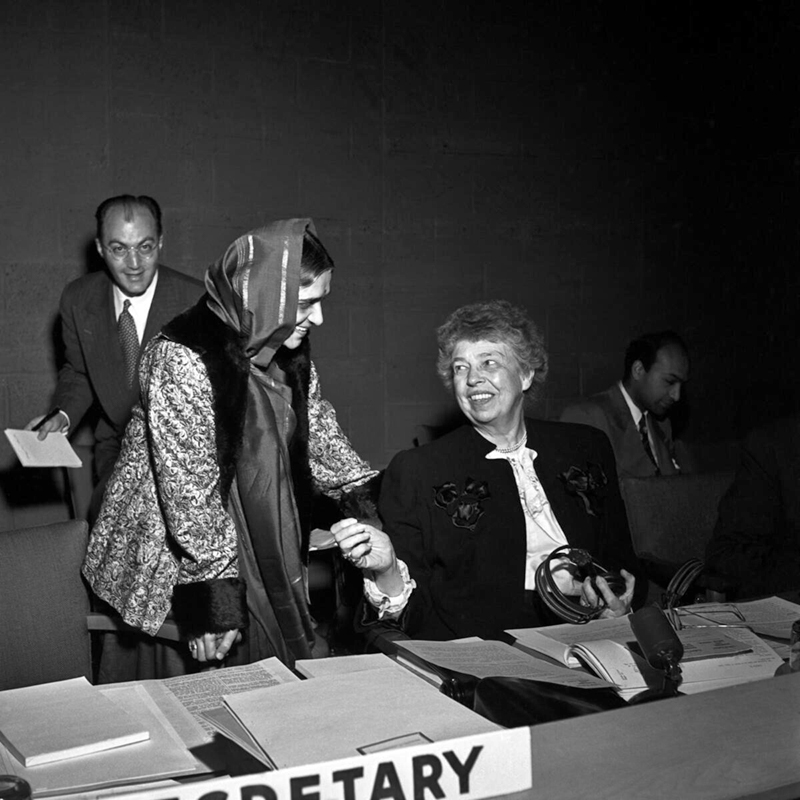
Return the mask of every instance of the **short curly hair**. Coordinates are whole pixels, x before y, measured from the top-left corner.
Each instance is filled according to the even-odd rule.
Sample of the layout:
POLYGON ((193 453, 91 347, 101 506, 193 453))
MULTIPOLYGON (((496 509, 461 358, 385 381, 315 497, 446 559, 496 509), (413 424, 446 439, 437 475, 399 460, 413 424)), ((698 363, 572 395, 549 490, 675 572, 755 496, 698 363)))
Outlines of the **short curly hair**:
POLYGON ((548 368, 548 358, 543 335, 524 309, 503 300, 491 300, 465 305, 454 311, 437 331, 438 352, 437 371, 445 386, 452 391, 453 383, 452 361, 454 349, 459 342, 485 340, 504 344, 509 347, 521 372, 534 372, 531 387, 525 392, 528 399, 536 399, 546 379, 548 368))

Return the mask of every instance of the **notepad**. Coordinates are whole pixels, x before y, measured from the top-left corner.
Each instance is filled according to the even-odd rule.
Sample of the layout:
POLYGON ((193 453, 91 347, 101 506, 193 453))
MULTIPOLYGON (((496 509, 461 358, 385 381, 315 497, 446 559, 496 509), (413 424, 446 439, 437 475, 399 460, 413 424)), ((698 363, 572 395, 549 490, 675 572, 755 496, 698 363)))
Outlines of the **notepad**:
POLYGON ((26 767, 33 767, 88 754, 100 752, 149 739, 149 731, 82 677, 0 692, 0 740, 17 760, 26 767))
POLYGON ((43 439, 38 439, 38 432, 13 429, 5 429, 5 434, 21 463, 26 467, 70 467, 75 468, 83 466, 81 460, 70 444, 66 434, 56 432, 50 433, 43 439))

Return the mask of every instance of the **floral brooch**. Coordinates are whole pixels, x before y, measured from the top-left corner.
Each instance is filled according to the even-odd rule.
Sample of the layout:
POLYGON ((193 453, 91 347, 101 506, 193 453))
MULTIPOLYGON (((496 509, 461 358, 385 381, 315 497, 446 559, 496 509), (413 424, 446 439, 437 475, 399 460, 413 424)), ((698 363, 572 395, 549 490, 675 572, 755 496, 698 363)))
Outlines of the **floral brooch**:
POLYGON ((560 473, 558 477, 563 483, 567 492, 571 495, 580 497, 587 513, 592 516, 597 516, 603 501, 607 484, 607 478, 601 466, 593 463, 589 462, 584 470, 576 466, 571 466, 564 472, 560 473))
POLYGON ((449 482, 437 487, 433 487, 434 497, 434 504, 447 512, 450 516, 454 526, 470 530, 474 530, 480 517, 485 513, 481 502, 491 496, 487 483, 467 478, 464 486, 464 490, 460 492, 455 482, 449 482))

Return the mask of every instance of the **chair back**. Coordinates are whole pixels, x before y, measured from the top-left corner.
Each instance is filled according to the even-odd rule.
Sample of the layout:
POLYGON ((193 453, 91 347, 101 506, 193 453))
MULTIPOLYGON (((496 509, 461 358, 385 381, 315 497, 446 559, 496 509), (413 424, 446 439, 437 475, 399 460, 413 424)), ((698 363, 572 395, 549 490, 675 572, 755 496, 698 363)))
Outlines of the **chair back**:
POLYGON ((705 559, 705 547, 713 532, 716 521, 719 501, 730 485, 735 475, 732 471, 643 478, 624 478, 621 482, 622 493, 626 508, 635 552, 640 558, 656 562, 679 564, 691 558, 705 559))
POLYGON ((83 676, 91 680, 90 639, 86 619, 89 608, 88 593, 80 573, 88 541, 88 524, 80 520, 0 533, 0 642, 0 690, 83 676))

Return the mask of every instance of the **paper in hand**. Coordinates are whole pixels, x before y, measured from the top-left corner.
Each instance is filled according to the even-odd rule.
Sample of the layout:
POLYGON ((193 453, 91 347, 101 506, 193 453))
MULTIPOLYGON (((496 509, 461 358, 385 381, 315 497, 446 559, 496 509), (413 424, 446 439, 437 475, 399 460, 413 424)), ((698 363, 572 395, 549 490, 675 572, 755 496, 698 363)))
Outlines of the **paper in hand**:
POLYGON ((68 441, 66 434, 56 432, 50 433, 43 439, 38 439, 38 432, 13 429, 5 429, 5 434, 14 450, 22 465, 26 467, 82 467, 82 462, 68 441))

